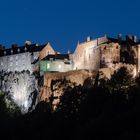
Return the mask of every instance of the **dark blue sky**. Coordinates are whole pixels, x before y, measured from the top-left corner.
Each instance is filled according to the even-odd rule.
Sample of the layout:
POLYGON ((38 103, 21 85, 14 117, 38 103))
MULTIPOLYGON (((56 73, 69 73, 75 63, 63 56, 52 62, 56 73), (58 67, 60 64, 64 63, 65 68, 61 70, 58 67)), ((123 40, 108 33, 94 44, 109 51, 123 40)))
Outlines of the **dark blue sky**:
POLYGON ((132 0, 134 1, 126 0, 0 0, 0 43, 9 48, 12 43, 16 43, 22 46, 26 40, 30 40, 33 43, 43 44, 49 41, 57 51, 67 52, 67 50, 73 51, 76 46, 78 40, 81 41, 85 40, 86 37, 90 35, 93 38, 105 35, 106 34, 109 36, 117 37, 118 33, 122 33, 122 35, 131 34, 135 34, 140 38, 139 25, 140 27, 140 15, 139 8, 140 4, 139 0, 132 0))

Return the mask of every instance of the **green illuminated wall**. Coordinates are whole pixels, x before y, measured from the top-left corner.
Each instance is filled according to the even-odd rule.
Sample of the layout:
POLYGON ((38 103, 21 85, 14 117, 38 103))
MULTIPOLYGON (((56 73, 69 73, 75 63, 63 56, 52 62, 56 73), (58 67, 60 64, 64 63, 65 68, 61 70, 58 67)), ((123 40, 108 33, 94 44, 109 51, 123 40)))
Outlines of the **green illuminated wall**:
POLYGON ((41 60, 40 63, 40 75, 41 75, 45 74, 43 73, 48 71, 51 72, 64 72, 72 70, 72 65, 70 61, 69 62, 68 60, 69 64, 67 64, 62 60, 57 60, 53 61, 49 60, 51 61, 47 60, 41 60))

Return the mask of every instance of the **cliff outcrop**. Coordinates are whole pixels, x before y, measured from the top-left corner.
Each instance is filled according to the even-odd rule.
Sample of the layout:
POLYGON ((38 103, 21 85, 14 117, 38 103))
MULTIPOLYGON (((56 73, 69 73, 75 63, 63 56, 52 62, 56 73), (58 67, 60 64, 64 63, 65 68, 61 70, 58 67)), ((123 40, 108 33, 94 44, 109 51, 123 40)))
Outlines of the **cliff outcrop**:
POLYGON ((58 105, 60 101, 60 97, 68 90, 70 90, 77 86, 79 86, 83 87, 83 83, 84 85, 88 78, 88 86, 86 83, 86 89, 89 85, 89 87, 93 86, 95 82, 95 78, 96 78, 98 74, 100 80, 100 78, 103 78, 110 79, 112 74, 113 74, 115 70, 119 69, 121 67, 127 67, 131 74, 133 74, 133 70, 135 69, 135 66, 123 64, 116 64, 118 65, 114 65, 114 67, 110 68, 106 68, 100 69, 96 71, 84 70, 78 70, 66 72, 60 72, 62 73, 56 72, 54 73, 48 72, 44 74, 44 81, 43 88, 42 86, 40 92, 39 96, 39 100, 42 101, 51 102, 54 107, 54 108, 58 105))

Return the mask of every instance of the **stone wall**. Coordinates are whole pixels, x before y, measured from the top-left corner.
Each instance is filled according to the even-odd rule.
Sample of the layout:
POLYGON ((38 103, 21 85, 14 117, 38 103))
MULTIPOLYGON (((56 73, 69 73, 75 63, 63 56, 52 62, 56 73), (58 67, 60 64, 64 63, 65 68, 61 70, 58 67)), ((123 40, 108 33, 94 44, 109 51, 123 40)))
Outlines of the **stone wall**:
POLYGON ((119 63, 120 61, 120 45, 117 43, 111 43, 107 44, 107 43, 100 46, 101 52, 101 68, 113 67, 112 66, 112 64, 115 63, 119 63))
POLYGON ((99 46, 103 43, 107 42, 107 38, 105 37, 101 37, 103 38, 99 38, 94 40, 88 40, 85 42, 78 44, 72 58, 73 60, 73 69, 76 70, 76 69, 80 70, 81 69, 96 70, 100 68, 100 59, 101 57, 100 48, 99 46))
POLYGON ((53 54, 54 56, 55 52, 51 45, 50 44, 49 42, 40 52, 39 57, 40 60, 47 56, 49 54, 53 54))
POLYGON ((58 80, 62 80, 64 79, 71 82, 71 83, 75 83, 75 85, 83 85, 84 82, 87 78, 92 77, 96 77, 97 73, 98 73, 97 71, 81 70, 76 70, 74 71, 65 72, 59 73, 55 73, 47 72, 44 76, 44 84, 42 88, 41 87, 40 96, 40 100, 42 100, 47 101, 52 94, 51 86, 52 82, 53 81, 58 80))
POLYGON ((21 53, 13 55, 6 56, 0 57, 0 66, 1 64, 0 69, 0 71, 9 71, 7 72, 12 71, 17 71, 28 70, 32 72, 31 59, 31 54, 28 52, 24 53, 21 53))

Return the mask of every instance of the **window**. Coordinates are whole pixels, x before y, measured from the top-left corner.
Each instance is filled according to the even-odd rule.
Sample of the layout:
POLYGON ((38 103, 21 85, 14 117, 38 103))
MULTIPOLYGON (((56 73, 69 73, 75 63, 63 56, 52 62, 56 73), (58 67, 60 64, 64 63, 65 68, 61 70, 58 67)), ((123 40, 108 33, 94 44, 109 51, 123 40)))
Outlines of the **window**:
POLYGON ((22 55, 23 60, 25 57, 25 55, 22 55))
POLYGON ((16 56, 16 60, 18 60, 18 56, 16 56))
POLYGON ((11 66, 14 64, 11 62, 10 65, 11 66))
POLYGON ((48 62, 47 64, 47 69, 51 68, 50 67, 50 64, 48 62))
POLYGON ((58 69, 61 69, 61 65, 57 66, 60 68, 58 69))
POLYGON ((0 65, 3 66, 3 62, 1 62, 0 65))
POLYGON ((51 61, 53 61, 53 58, 48 59, 51 61))

